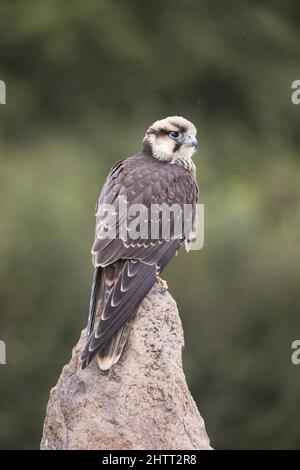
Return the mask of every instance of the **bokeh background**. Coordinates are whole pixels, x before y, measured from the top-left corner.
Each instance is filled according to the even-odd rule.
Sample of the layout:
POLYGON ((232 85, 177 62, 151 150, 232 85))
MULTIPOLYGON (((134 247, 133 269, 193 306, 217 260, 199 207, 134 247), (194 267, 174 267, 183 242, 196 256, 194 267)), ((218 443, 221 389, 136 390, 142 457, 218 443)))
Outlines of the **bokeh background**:
POLYGON ((177 299, 185 331, 184 365, 190 388, 204 418, 213 447, 241 449, 300 449, 300 368, 291 363, 291 342, 300 337, 300 243, 300 107, 291 104, 291 82, 300 78, 300 1, 258 1, 98 0, 63 2, 56 0, 45 2, 0 0, 0 78, 7 84, 7 104, 0 106, 0 337, 7 345, 7 365, 0 366, 0 448, 38 449, 49 391, 56 382, 62 367, 70 358, 71 350, 86 322, 92 276, 90 250, 94 232, 94 206, 107 173, 113 162, 138 152, 146 126, 155 120, 173 114, 184 115, 198 126, 200 149, 195 158, 206 220, 204 250, 183 254, 171 263, 165 275, 171 292, 177 299))

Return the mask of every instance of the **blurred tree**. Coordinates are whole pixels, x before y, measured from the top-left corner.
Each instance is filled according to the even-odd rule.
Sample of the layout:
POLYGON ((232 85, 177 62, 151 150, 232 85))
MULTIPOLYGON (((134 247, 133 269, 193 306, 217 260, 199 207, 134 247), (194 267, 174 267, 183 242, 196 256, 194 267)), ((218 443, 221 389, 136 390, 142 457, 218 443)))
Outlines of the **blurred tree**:
POLYGON ((300 78, 299 2, 211 0, 163 1, 114 0, 35 3, 31 0, 15 1, 2 0, 0 7, 0 78, 7 84, 7 105, 0 105, 0 202, 1 218, 0 241, 0 337, 7 342, 7 366, 0 366, 0 448, 37 448, 49 391, 86 321, 92 270, 89 255, 94 229, 93 208, 106 174, 112 163, 138 151, 145 128, 154 120, 172 114, 182 114, 194 121, 199 131, 200 150, 197 158, 202 201, 206 206, 205 246, 202 251, 180 256, 168 269, 169 286, 183 314, 186 341, 185 362, 191 389, 205 418, 213 446, 221 448, 298 448, 300 444, 296 418, 300 412, 297 369, 290 361, 290 346, 300 330, 299 310, 300 146, 299 132, 300 108, 291 104, 291 82, 300 78), (193 272, 194 283, 187 285, 184 274, 193 272))

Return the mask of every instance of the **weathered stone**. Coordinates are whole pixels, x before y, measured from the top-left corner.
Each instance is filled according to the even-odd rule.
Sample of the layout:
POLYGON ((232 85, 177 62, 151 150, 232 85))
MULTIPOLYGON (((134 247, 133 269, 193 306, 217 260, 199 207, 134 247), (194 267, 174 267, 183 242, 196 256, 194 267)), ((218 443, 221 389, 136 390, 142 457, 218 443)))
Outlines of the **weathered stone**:
POLYGON ((182 349, 184 344, 182 327, 175 301, 161 283, 157 283, 143 302, 133 323, 129 338, 120 361, 107 372, 100 371, 96 360, 84 370, 81 369, 80 356, 84 345, 86 332, 83 331, 69 363, 64 368, 57 384, 51 391, 45 420, 41 449, 101 449, 105 450, 138 449, 166 450, 191 449, 210 449, 209 439, 205 430, 204 422, 189 391, 182 367, 182 349))

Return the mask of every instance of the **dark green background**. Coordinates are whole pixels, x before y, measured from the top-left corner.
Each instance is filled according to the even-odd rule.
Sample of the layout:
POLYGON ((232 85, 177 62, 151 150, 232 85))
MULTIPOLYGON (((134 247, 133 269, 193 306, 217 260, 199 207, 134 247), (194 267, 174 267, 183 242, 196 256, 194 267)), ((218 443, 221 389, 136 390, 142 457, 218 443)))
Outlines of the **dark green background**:
POLYGON ((291 104, 291 82, 300 78, 300 1, 177 1, 103 0, 43 2, 0 0, 0 78, 7 84, 7 104, 0 106, 0 336, 7 343, 7 365, 0 367, 0 448, 38 448, 49 390, 55 383, 86 321, 92 275, 90 251, 94 230, 94 206, 107 172, 113 163, 138 151, 146 127, 156 119, 176 114, 185 116, 197 125, 200 148, 195 158, 206 220, 204 249, 187 255, 183 253, 171 263, 165 275, 172 293, 177 299, 185 331, 184 365, 191 391, 206 422, 208 432, 214 448, 300 448, 300 368, 291 364, 291 342, 300 337, 300 245, 300 106, 291 104))

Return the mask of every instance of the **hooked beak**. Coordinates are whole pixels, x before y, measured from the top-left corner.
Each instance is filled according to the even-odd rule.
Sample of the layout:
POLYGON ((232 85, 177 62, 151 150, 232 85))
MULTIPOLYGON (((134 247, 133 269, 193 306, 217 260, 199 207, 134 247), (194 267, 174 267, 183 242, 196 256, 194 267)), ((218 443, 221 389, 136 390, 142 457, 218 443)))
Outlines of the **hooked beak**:
POLYGON ((184 144, 190 147, 194 147, 197 148, 198 144, 198 142, 195 136, 190 135, 186 137, 184 141, 184 144))

